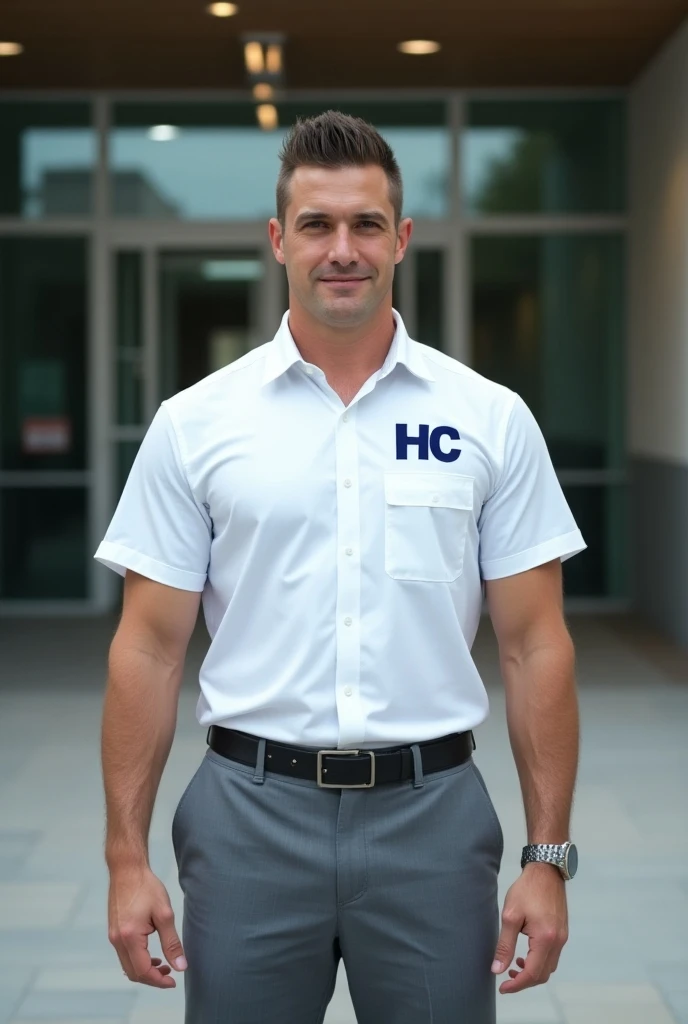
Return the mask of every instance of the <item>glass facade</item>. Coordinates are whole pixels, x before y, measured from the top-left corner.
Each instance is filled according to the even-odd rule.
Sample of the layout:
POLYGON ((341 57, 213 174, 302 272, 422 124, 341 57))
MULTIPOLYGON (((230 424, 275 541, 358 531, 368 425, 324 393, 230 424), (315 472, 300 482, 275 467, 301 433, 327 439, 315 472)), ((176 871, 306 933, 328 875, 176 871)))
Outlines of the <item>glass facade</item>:
POLYGON ((59 216, 86 216, 92 210, 92 183, 96 160, 96 135, 91 123, 91 108, 89 103, 0 103, 0 216, 14 215, 32 219, 59 216))
POLYGON ((482 374, 518 392, 533 411, 543 431, 555 466, 562 469, 622 469, 624 456, 622 411, 623 389, 623 311, 624 247, 621 235, 554 234, 537 236, 485 236, 472 238, 472 302, 473 366, 482 374))
POLYGON ((469 212, 486 214, 511 213, 616 213, 625 210, 625 103, 620 100, 600 100, 556 101, 543 99, 534 101, 477 101, 468 104, 467 128, 461 140, 461 160, 465 207, 469 212))
POLYGON ((87 470, 87 379, 88 371, 86 242, 78 238, 0 237, 0 523, 2 534, 0 573, 0 597, 22 598, 87 597, 84 563, 76 560, 73 573, 65 573, 64 554, 85 548, 87 529, 87 492, 84 486, 74 487, 74 472, 87 470), (52 487, 42 490, 45 474, 50 474, 52 487))
POLYGON ((185 252, 166 252, 161 254, 159 287, 161 319, 161 397, 167 398, 238 358, 263 341, 257 330, 257 314, 265 268, 259 252, 254 251, 223 253, 215 251, 209 253, 185 252))
POLYGON ((87 564, 91 554, 87 550, 87 490, 83 487, 60 488, 15 487, 0 489, 0 520, 2 524, 0 594, 3 599, 28 600, 83 599, 87 597, 87 564))
MULTIPOLYGON (((257 126, 253 104, 117 104, 114 109, 114 125, 111 137, 111 210, 116 217, 203 220, 268 218, 275 215, 275 185, 279 169, 278 155, 287 127, 299 117, 322 112, 322 105, 290 102, 277 104, 282 127, 267 133, 257 126), (151 134, 152 126, 169 125, 167 141, 157 141, 151 134)), ((446 105, 438 102, 376 103, 346 103, 346 111, 375 123, 394 150, 404 178, 405 210, 410 216, 438 218, 447 213, 450 166, 450 137, 446 124, 446 105)))
POLYGON ((567 498, 590 548, 564 565, 566 596, 608 602, 628 597, 627 485, 624 430, 625 102, 623 98, 495 100, 450 94, 436 99, 334 98, 319 103, 290 96, 278 103, 279 128, 264 132, 256 123, 254 104, 243 101, 101 100, 110 135, 101 147, 94 129, 94 101, 0 101, 0 603, 78 601, 96 611, 114 605, 117 581, 92 562, 93 537, 101 537, 158 402, 267 340, 288 303, 287 274, 273 264, 265 221, 274 214, 278 155, 286 129, 296 118, 334 107, 374 123, 393 148, 404 178, 404 213, 415 218, 412 245, 393 282, 393 300, 417 339, 450 354, 522 395, 541 425, 567 498), (98 173, 106 212, 102 220, 93 213, 98 173), (53 219, 49 235, 28 221, 53 219), (97 153, 108 153, 108 166, 97 165, 97 153), (96 379, 106 394, 88 391, 96 379))

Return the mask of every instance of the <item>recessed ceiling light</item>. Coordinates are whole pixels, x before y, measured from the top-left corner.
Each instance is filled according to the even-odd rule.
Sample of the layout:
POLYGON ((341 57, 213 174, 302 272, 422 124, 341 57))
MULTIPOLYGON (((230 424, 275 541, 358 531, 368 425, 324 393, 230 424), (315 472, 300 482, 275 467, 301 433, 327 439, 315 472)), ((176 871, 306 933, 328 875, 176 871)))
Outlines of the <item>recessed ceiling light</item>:
POLYGON ((148 137, 154 141, 170 141, 176 138, 179 134, 178 129, 176 126, 162 124, 153 126, 148 130, 148 137))
POLYGON ((439 42, 428 40, 408 40, 398 44, 397 49, 405 54, 422 55, 431 54, 437 52, 441 48, 439 42))
POLYGON ((263 48, 260 42, 256 41, 250 41, 245 44, 244 51, 246 68, 249 73, 254 74, 261 74, 265 69, 265 62, 263 48))
POLYGON ((208 13, 214 16, 222 18, 230 17, 237 14, 239 9, 236 4, 227 2, 215 2, 209 4, 207 8, 208 13))
POLYGON ((282 69, 282 50, 280 44, 272 44, 267 47, 266 56, 266 69, 271 74, 279 74, 282 69))
POLYGON ((253 95, 255 99, 264 101, 272 99, 274 96, 274 87, 268 83, 257 83, 253 88, 253 95))
POLYGON ((0 56, 13 56, 21 54, 23 52, 24 48, 22 44, 14 42, 8 42, 4 41, 0 43, 0 56))
POLYGON ((278 115, 276 107, 271 104, 260 104, 256 109, 258 121, 261 127, 265 130, 270 130, 275 129, 278 125, 278 115))

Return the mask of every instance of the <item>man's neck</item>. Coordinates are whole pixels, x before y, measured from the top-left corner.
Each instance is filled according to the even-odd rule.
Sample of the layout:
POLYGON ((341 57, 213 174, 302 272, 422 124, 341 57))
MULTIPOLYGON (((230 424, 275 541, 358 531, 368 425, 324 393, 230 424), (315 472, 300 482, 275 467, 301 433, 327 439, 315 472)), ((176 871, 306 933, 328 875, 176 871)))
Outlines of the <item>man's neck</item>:
POLYGON ((349 330, 328 327, 311 317, 300 307, 290 307, 289 318, 289 329, 304 360, 321 368, 330 383, 344 381, 359 382, 359 386, 382 366, 388 354, 395 332, 395 324, 391 306, 379 309, 373 320, 360 327, 349 330))

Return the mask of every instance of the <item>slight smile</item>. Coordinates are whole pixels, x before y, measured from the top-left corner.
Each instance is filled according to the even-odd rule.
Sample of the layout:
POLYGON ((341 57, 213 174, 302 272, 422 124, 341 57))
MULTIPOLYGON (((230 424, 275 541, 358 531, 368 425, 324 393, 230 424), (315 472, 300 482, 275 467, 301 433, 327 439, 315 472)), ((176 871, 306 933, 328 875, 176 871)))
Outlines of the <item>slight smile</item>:
POLYGON ((352 284, 359 283, 369 279, 366 277, 350 277, 346 278, 339 277, 335 278, 321 278, 320 280, 329 284, 352 284))

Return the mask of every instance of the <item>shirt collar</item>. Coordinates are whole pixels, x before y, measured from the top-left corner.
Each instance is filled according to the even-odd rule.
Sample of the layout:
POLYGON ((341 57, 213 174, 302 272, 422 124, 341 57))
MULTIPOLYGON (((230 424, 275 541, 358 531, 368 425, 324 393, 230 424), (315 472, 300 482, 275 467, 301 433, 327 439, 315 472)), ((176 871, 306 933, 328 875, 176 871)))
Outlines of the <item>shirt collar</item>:
MULTIPOLYGON (((435 379, 417 343, 410 339, 400 314, 393 309, 396 330, 385 361, 376 376, 380 379, 388 375, 398 363, 403 363, 412 374, 432 383, 435 379)), ((283 317, 279 328, 268 349, 265 363, 262 384, 267 384, 283 374, 294 364, 306 365, 296 345, 289 327, 289 311, 287 310, 283 317)))

